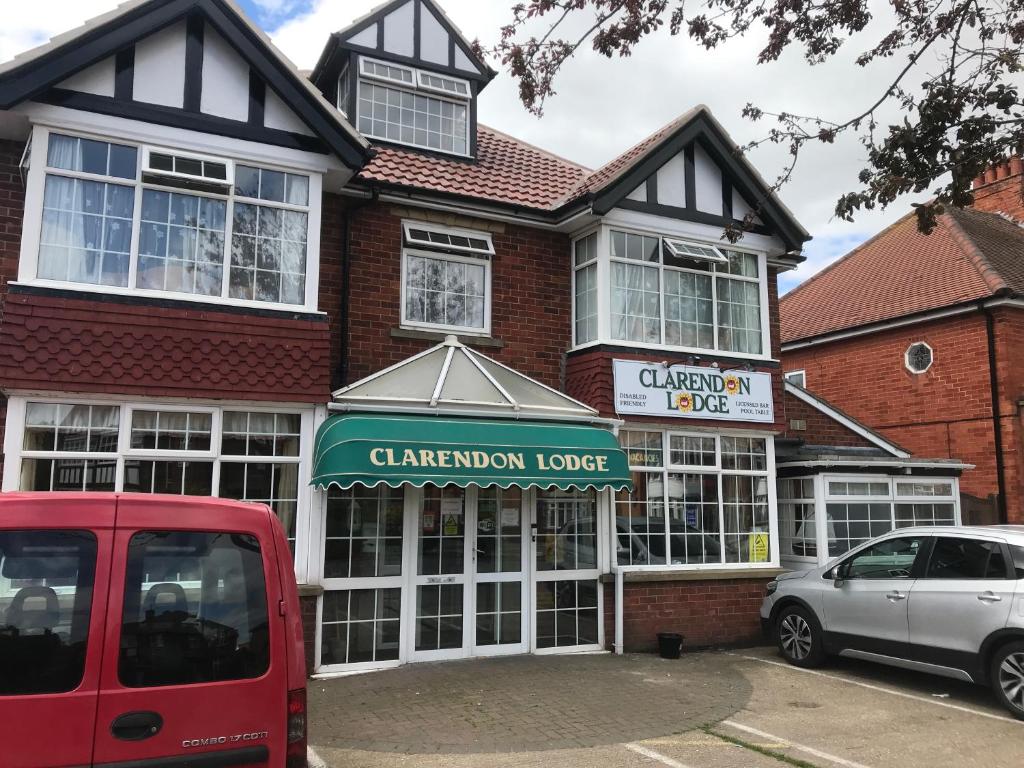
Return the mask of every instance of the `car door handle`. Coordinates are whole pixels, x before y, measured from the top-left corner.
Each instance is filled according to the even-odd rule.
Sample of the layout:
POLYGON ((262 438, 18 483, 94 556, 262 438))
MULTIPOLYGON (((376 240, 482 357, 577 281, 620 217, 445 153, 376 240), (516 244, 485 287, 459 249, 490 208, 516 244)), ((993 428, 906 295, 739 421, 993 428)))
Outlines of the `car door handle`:
POLYGON ((896 602, 904 599, 908 596, 904 593, 895 590, 886 594, 885 597, 891 602, 896 602))
POLYGON ((137 741, 146 739, 155 735, 162 729, 163 719, 158 713, 150 711, 136 711, 122 714, 111 723, 110 730, 112 735, 117 739, 129 741, 137 741))
POLYGON ((985 591, 987 592, 980 593, 977 597, 978 600, 986 603, 990 603, 1001 602, 1002 598, 990 591, 985 591))

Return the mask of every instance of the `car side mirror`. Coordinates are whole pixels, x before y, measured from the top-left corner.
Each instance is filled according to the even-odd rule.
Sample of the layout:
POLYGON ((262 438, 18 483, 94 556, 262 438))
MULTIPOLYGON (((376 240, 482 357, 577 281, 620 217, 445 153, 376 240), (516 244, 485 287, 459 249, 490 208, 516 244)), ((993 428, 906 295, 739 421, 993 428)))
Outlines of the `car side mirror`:
POLYGON ((846 570, 842 564, 833 568, 829 573, 829 577, 832 579, 834 588, 841 588, 845 582, 846 570))

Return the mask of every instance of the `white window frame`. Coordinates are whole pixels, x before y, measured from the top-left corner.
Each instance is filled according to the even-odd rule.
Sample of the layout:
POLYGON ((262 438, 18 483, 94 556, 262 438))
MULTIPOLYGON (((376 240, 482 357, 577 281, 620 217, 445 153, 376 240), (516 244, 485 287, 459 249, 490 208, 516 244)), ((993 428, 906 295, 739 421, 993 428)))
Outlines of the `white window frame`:
POLYGON ((571 239, 570 248, 570 261, 572 273, 570 294, 571 304, 571 322, 573 346, 577 347, 596 343, 600 340, 601 318, 602 309, 600 283, 600 264, 601 232, 600 228, 595 228, 583 232, 571 239), (595 266, 597 304, 596 315, 598 327, 594 339, 582 343, 578 340, 576 328, 577 322, 577 308, 576 304, 577 288, 576 282, 578 272, 591 266, 595 266), (591 236, 595 236, 595 249, 593 258, 581 264, 577 264, 575 258, 577 244, 591 236))
MULTIPOLYGON (((779 514, 778 518, 780 557, 781 561, 788 561, 813 564, 819 561, 820 550, 818 528, 821 523, 819 519, 819 506, 817 502, 816 477, 812 475, 778 478, 776 482, 779 514), (810 505, 814 512, 815 530, 815 545, 817 554, 813 556, 782 552, 783 529, 796 519, 790 521, 783 513, 784 506, 795 506, 798 505, 810 505), (778 493, 778 485, 784 482, 810 482, 812 487, 810 496, 784 496, 778 493)), ((796 541, 795 535, 791 537, 784 537, 789 541, 796 541)))
POLYGON ((772 360, 769 309, 767 252, 756 248, 729 245, 727 250, 744 253, 757 257, 758 277, 754 278, 674 267, 659 263, 625 259, 611 259, 611 231, 656 238, 679 240, 717 249, 724 247, 707 237, 695 235, 682 235, 624 223, 601 223, 597 229, 582 230, 572 236, 569 264, 571 278, 573 337, 573 351, 600 345, 606 345, 687 353, 697 357, 713 356, 756 361, 772 360), (659 269, 660 338, 665 339, 664 274, 665 269, 712 276, 712 292, 714 335, 714 346, 710 348, 681 346, 614 339, 611 333, 611 265, 613 261, 642 266, 653 267, 659 269), (761 330, 761 353, 757 354, 731 351, 719 348, 718 300, 717 291, 718 278, 758 283, 761 330), (598 235, 597 245, 598 329, 597 339, 583 343, 577 342, 575 331, 575 309, 576 269, 573 258, 575 242, 596 231, 598 235))
POLYGON ((788 371, 784 372, 784 379, 802 388, 806 388, 806 372, 803 368, 798 370, 788 371))
POLYGON ((480 232, 412 220, 404 220, 402 224, 404 241, 408 247, 430 250, 439 249, 483 257, 493 257, 495 253, 491 234, 487 232, 480 232), (453 236, 483 240, 486 244, 486 249, 482 250, 466 246, 436 243, 415 238, 411 233, 412 230, 425 230, 453 236))
POLYGON ((491 332, 492 286, 492 256, 476 256, 444 249, 431 250, 423 247, 406 246, 404 237, 407 227, 431 229, 486 240, 491 244, 491 238, 489 233, 443 227, 416 221, 403 221, 403 241, 400 276, 401 281, 400 300, 400 327, 409 329, 428 330, 472 336, 489 337, 491 332), (419 256, 428 258, 439 259, 484 267, 484 324, 482 328, 431 323, 406 319, 407 279, 407 261, 409 256, 419 256))
POLYGON ((923 341, 917 341, 909 344, 904 353, 904 366, 911 374, 916 375, 923 374, 930 370, 934 363, 934 350, 930 345, 923 341), (919 346, 923 346, 929 351, 929 362, 927 366, 921 369, 918 369, 912 366, 910 358, 911 350, 919 346))
POLYGON ((351 97, 350 82, 350 65, 346 62, 343 66, 339 75, 336 93, 336 106, 343 116, 348 117, 348 113, 346 101, 351 97), (344 93, 346 99, 341 98, 344 93))
POLYGON ((37 394, 19 393, 9 397, 5 427, 2 492, 20 490, 22 459, 74 459, 116 461, 114 492, 121 492, 124 484, 125 462, 136 459, 155 460, 213 462, 211 485, 215 496, 219 496, 221 464, 226 463, 292 463, 298 466, 295 532, 295 570, 300 583, 305 582, 310 562, 310 526, 316 513, 311 510, 315 501, 311 485, 313 440, 315 421, 314 408, 303 404, 237 402, 132 400, 92 396, 74 397, 67 394, 37 394), (31 401, 69 405, 116 406, 120 409, 119 420, 118 450, 114 452, 33 451, 24 449, 26 407, 31 401), (300 416, 299 453, 297 457, 221 455, 223 418, 226 411, 238 411, 291 414, 300 416), (161 449, 130 449, 131 415, 137 410, 148 410, 211 413, 211 451, 173 451, 161 449))
POLYGON ((896 527, 896 504, 952 504, 955 526, 962 525, 959 485, 958 478, 951 476, 932 476, 916 477, 912 475, 895 476, 872 474, 820 474, 821 492, 819 508, 822 522, 818 527, 819 564, 823 564, 832 559, 846 556, 846 552, 833 556, 829 555, 828 518, 828 503, 883 503, 889 506, 890 532, 901 530, 896 527), (946 483, 951 484, 952 496, 914 496, 896 497, 896 486, 897 482, 946 483), (832 495, 829 486, 830 482, 885 483, 888 489, 886 495, 832 495))
MULTIPOLYGON (((140 148, 140 162, 142 166, 141 172, 165 177, 178 178, 189 181, 196 181, 224 187, 228 193, 234 185, 234 175, 235 161, 230 158, 198 154, 171 148, 143 144, 140 148), (212 177, 200 176, 174 171, 170 171, 151 168, 151 157, 154 153, 160 155, 167 155, 173 158, 180 158, 206 162, 217 163, 225 165, 225 179, 217 179, 212 177)), ((187 193, 190 191, 184 188, 183 192, 187 193)))
POLYGON ((468 101, 472 96, 472 90, 469 81, 464 79, 445 74, 423 70, 416 70, 416 84, 418 88, 447 96, 454 99, 458 99, 463 98, 468 101), (465 87, 465 94, 442 89, 424 82, 426 76, 435 77, 441 79, 447 80, 465 87))
MULTIPOLYGON (((472 111, 472 87, 465 97, 428 86, 422 85, 418 69, 360 55, 356 94, 356 106, 352 120, 357 129, 360 121, 359 104, 362 89, 365 81, 370 81, 386 87, 463 107, 466 109, 465 132, 465 153, 400 140, 377 135, 369 131, 359 131, 368 138, 390 143, 458 157, 470 157, 472 153, 471 135, 473 118, 472 111), (412 72, 413 79, 411 83, 391 79, 367 72, 364 64, 371 62, 412 72)), ((427 74, 448 77, 431 71, 426 69, 427 74)))
MULTIPOLYGON (((630 472, 661 473, 664 497, 663 506, 667 521, 668 509, 668 475, 686 473, 715 475, 717 479, 718 513, 719 527, 717 537, 725 557, 725 501, 723 497, 723 476, 728 475, 764 477, 767 484, 768 510, 769 559, 761 562, 727 562, 687 564, 620 565, 617 560, 617 532, 616 527, 617 503, 613 495, 611 499, 611 568, 613 573, 620 568, 649 571, 724 571, 778 568, 780 563, 778 532, 777 480, 775 466, 774 434, 749 430, 735 430, 713 431, 667 429, 663 426, 649 426, 631 422, 621 427, 621 431, 661 432, 662 464, 660 468, 642 465, 630 465, 630 472), (766 467, 765 471, 722 469, 722 437, 734 437, 764 439, 766 447, 766 467), (715 465, 684 465, 671 463, 670 448, 672 436, 684 437, 715 438, 715 465)), ((666 524, 666 551, 671 556, 671 531, 666 524)))
POLYGON ((305 176, 309 179, 309 195, 307 207, 234 196, 232 187, 219 194, 142 181, 145 142, 129 138, 121 138, 113 133, 98 133, 77 128, 52 128, 41 124, 34 126, 31 140, 33 161, 28 171, 19 264, 18 282, 80 292, 144 297, 209 305, 222 305, 318 314, 318 302, 322 174, 308 169, 277 165, 260 158, 206 156, 187 150, 173 150, 175 154, 222 160, 264 169, 305 176), (41 278, 37 276, 42 225, 44 187, 46 175, 97 181, 133 187, 135 191, 127 287, 111 286, 41 278), (220 296, 211 296, 134 287, 137 279, 143 189, 191 195, 226 201, 224 269, 220 296), (292 304, 233 298, 229 296, 233 206, 236 201, 307 213, 306 265, 304 304, 292 304), (51 133, 137 147, 138 153, 135 180, 47 168, 47 149, 51 133))

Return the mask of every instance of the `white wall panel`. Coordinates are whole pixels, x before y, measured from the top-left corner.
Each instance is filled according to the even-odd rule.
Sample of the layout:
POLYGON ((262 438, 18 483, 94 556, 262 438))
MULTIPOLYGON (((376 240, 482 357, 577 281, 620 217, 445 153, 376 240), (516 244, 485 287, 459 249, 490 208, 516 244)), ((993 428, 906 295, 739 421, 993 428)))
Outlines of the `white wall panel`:
MULTIPOLYGON (((733 189, 733 217, 741 221, 751 209, 751 207, 738 191, 733 189)), ((756 223, 762 223, 760 217, 755 216, 753 220, 756 223)))
POLYGON ((378 32, 376 22, 347 40, 352 44, 375 49, 377 48, 377 38, 378 32))
POLYGON ((626 196, 627 199, 639 202, 647 202, 646 182, 639 186, 626 196))
POLYGON ((456 46, 455 53, 454 66, 460 70, 472 73, 479 73, 479 69, 462 50, 459 46, 456 46))
POLYGON ((136 101, 178 108, 183 108, 185 72, 185 51, 186 45, 185 22, 181 21, 138 42, 135 50, 133 96, 136 101))
POLYGON ((410 0, 403 5, 399 7, 384 17, 384 50, 388 52, 411 57, 414 53, 414 0, 410 0))
POLYGON ((685 162, 683 153, 679 153, 662 166, 657 173, 657 192, 659 204, 678 207, 685 207, 685 162))
POLYGON ((268 128, 283 130, 310 135, 314 134, 277 95, 274 91, 268 88, 266 91, 264 109, 264 125, 268 128))
POLYGON ((115 73, 115 57, 111 56, 85 69, 60 83, 57 87, 78 92, 110 97, 114 97, 115 73))
POLYGON ((448 35, 444 28, 434 15, 430 12, 426 6, 421 6, 420 57, 425 61, 447 65, 448 61, 449 40, 448 35))
POLYGON ((206 25, 204 32, 201 103, 200 110, 204 113, 235 120, 244 121, 248 120, 249 88, 249 65, 210 25, 206 25))
POLYGON ((694 153, 695 179, 695 206, 700 211, 716 215, 722 215, 721 171, 702 148, 697 143, 694 153))

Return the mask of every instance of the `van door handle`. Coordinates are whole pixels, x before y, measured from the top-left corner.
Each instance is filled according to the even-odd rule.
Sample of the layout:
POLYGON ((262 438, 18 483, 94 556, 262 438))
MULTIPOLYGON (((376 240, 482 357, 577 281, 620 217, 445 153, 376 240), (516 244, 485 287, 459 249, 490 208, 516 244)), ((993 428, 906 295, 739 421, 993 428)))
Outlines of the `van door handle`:
POLYGON ((117 739, 129 741, 137 741, 146 739, 155 735, 162 729, 163 719, 158 713, 150 711, 136 711, 122 714, 111 723, 110 730, 112 735, 117 739))
POLYGON ((891 602, 896 602, 905 599, 907 595, 904 593, 895 590, 886 594, 886 598, 891 602))
POLYGON ((990 603, 1001 602, 1002 598, 990 591, 985 591, 987 592, 980 593, 977 597, 978 600, 986 603, 990 603))

